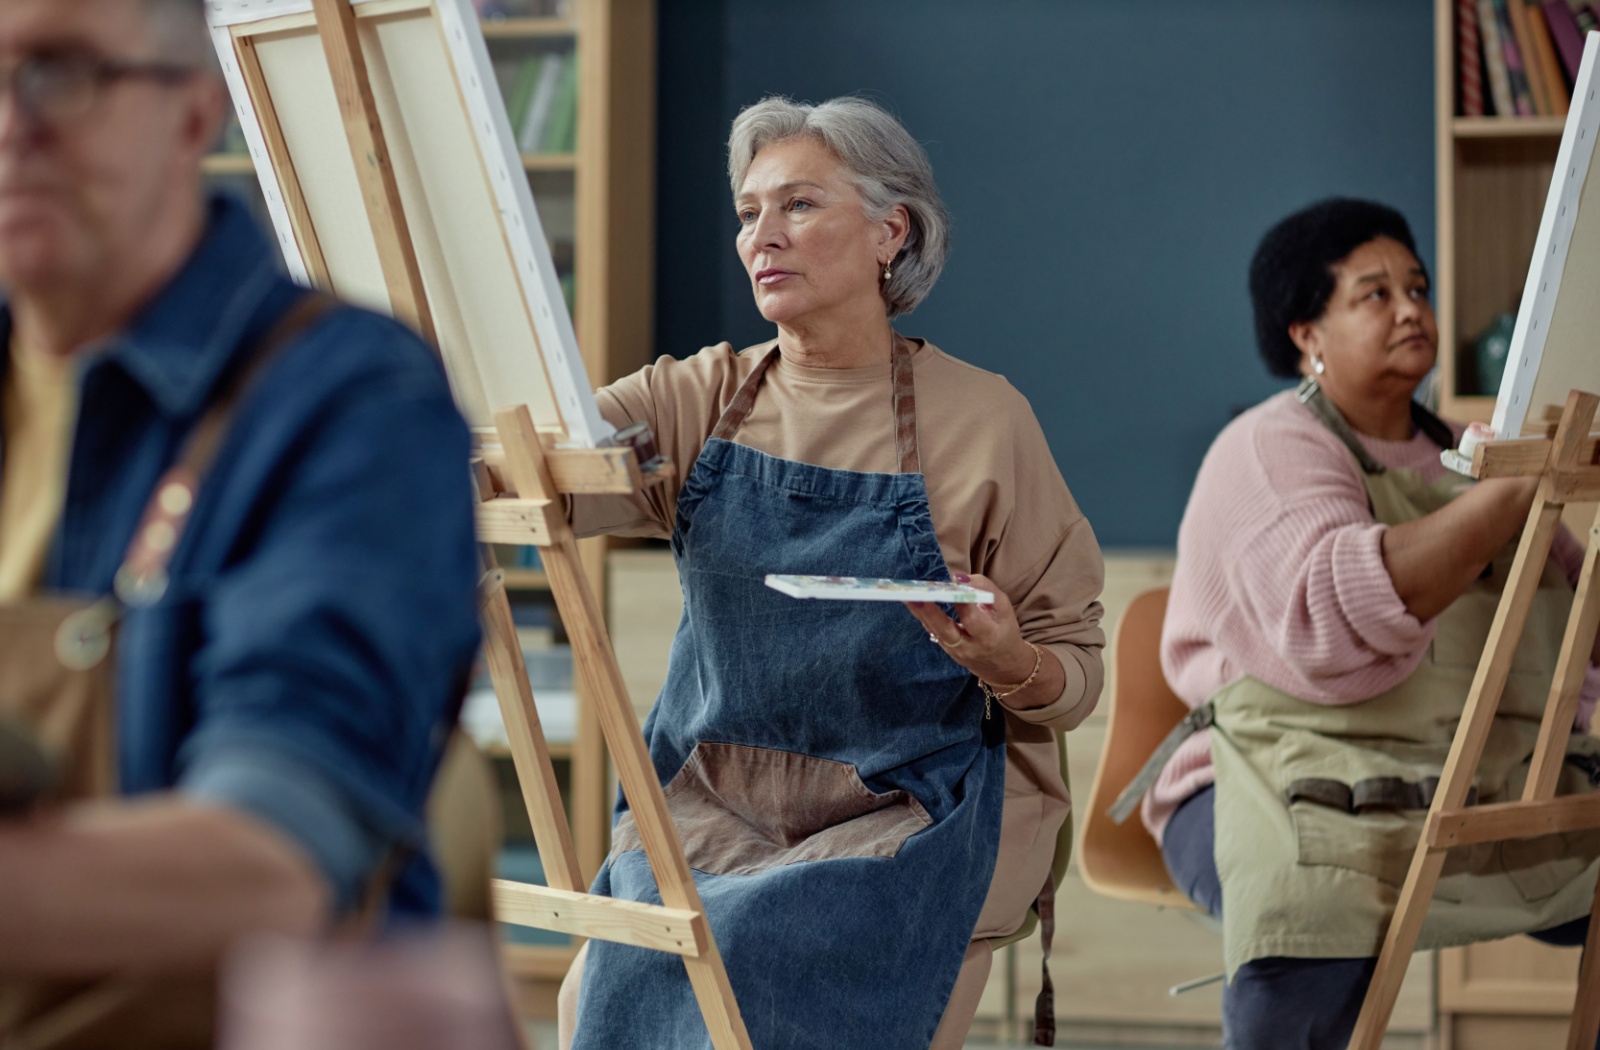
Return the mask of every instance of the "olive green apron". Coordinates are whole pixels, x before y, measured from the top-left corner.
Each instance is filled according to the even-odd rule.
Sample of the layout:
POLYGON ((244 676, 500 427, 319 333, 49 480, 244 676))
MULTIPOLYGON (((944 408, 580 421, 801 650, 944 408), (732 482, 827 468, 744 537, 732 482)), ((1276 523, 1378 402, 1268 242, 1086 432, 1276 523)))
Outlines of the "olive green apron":
MULTIPOLYGON (((1456 731, 1515 550, 1509 546, 1474 585, 1438 618, 1435 637, 1423 662, 1405 682, 1363 703, 1345 706, 1308 703, 1247 676, 1213 696, 1211 747, 1215 768, 1215 857, 1222 888, 1225 961, 1230 977, 1240 965, 1261 957, 1348 958, 1377 956, 1456 731)), ((1549 928, 1590 913, 1600 852, 1600 830, 1475 846, 1451 851, 1417 946, 1422 949, 1453 946, 1549 928)), ((1488 803, 1519 799, 1548 695, 1573 592, 1564 577, 1547 563, 1475 780, 1475 802, 1488 803)), ((1373 461, 1312 383, 1300 395, 1361 461, 1375 520, 1394 526, 1442 508, 1461 491, 1461 478, 1427 483, 1415 472, 1383 468, 1373 461)), ((1594 790, 1600 739, 1574 733, 1558 789, 1561 795, 1594 790)))

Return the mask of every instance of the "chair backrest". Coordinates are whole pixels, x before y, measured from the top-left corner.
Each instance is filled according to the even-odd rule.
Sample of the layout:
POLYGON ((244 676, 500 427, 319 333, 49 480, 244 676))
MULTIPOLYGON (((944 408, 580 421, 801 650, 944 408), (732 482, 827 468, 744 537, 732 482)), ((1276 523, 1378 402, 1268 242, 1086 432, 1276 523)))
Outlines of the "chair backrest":
POLYGON ((1166 683, 1159 660, 1159 645, 1169 589, 1161 588, 1141 593, 1132 600, 1118 623, 1113 641, 1113 684, 1106 736, 1088 804, 1080 814, 1083 830, 1078 855, 1079 870, 1088 888, 1109 897, 1159 906, 1199 910, 1171 881, 1157 843, 1149 834, 1136 813, 1119 826, 1107 814, 1112 804, 1175 725, 1189 712, 1166 683))

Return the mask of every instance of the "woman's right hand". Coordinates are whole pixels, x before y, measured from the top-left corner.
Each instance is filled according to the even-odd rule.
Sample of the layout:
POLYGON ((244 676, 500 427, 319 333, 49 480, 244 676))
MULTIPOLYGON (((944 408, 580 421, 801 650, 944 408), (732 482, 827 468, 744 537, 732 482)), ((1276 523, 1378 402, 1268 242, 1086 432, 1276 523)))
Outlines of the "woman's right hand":
POLYGON ((1482 480, 1446 506, 1421 518, 1387 529, 1381 551, 1396 592, 1410 614, 1423 623, 1436 617, 1465 592, 1506 544, 1516 537, 1526 521, 1539 484, 1538 476, 1482 480))

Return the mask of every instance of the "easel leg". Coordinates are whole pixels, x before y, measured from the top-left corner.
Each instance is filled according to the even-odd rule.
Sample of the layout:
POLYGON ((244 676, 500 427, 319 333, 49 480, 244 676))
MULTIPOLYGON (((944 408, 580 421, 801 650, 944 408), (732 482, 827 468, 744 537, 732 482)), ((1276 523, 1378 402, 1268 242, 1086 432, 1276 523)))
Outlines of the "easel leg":
MULTIPOLYGON (((561 795, 513 623, 509 600, 496 571, 480 595, 487 662, 508 735, 518 779, 548 885, 558 889, 581 891, 587 884, 579 867, 568 822, 559 810, 561 795)), ((484 555, 492 566, 492 555, 484 555)))
MULTIPOLYGON (((1490 731, 1560 519, 1561 505, 1551 502, 1543 483, 1529 517, 1471 689, 1429 816, 1430 825, 1439 813, 1460 810, 1464 805, 1490 731)), ((1379 1050, 1444 864, 1446 851, 1430 848, 1426 832, 1419 840, 1349 1046, 1350 1050, 1379 1050)))
POLYGON ((1578 982, 1574 1008, 1568 1036, 1567 1050, 1593 1050, 1600 1035, 1600 917, 1600 883, 1597 884, 1578 982))
POLYGON ((1600 623, 1600 588, 1596 570, 1600 568, 1600 508, 1592 530, 1564 637, 1547 708, 1522 798, 1525 802, 1553 799, 1572 730, 1582 684, 1588 665, 1597 627, 1600 623))

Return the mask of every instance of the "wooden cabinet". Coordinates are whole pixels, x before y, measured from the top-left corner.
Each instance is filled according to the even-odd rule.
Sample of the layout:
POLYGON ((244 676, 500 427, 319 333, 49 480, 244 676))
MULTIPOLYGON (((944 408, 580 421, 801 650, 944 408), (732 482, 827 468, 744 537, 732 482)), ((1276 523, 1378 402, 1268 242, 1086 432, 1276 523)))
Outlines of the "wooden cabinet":
MULTIPOLYGON (((482 23, 504 95, 517 114, 513 124, 540 216, 571 306, 589 378, 599 386, 640 368, 652 358, 654 241, 656 0, 557 0, 543 4, 489 4, 488 9, 556 11, 550 16, 498 18, 482 23), (526 115, 532 96, 515 97, 520 90, 538 89, 526 76, 535 60, 575 78, 575 127, 567 134, 533 133, 538 123, 526 115)), ((602 737, 590 706, 579 698, 576 734, 570 743, 552 748, 566 773, 567 799, 579 860, 587 876, 596 872, 608 848, 610 790, 602 737)), ((523 1002, 548 1010, 553 985, 567 970, 573 947, 519 944, 508 946, 509 966, 524 981, 523 1002)), ((238 141, 225 135, 218 152, 204 162, 210 182, 243 195, 265 225, 253 165, 238 141)), ((607 541, 594 540, 581 545, 585 568, 600 600, 605 602, 607 541)), ((526 596, 544 587, 540 573, 514 569, 509 583, 526 596)), ((526 821, 513 791, 507 826, 526 821)))

